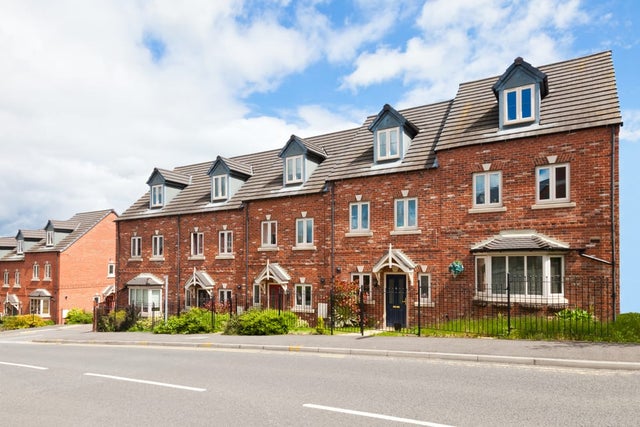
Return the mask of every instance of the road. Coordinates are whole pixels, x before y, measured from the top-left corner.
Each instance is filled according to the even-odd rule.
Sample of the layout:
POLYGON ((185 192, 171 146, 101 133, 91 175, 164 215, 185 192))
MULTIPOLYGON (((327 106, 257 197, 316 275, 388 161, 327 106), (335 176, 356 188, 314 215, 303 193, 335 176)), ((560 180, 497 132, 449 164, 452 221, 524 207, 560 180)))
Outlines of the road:
POLYGON ((640 372, 554 368, 415 359, 236 350, 139 346, 61 345, 0 341, 0 404, 5 425, 19 426, 52 425, 136 426, 141 425, 309 426, 324 425, 377 426, 401 425, 498 426, 637 425, 640 412, 640 372))

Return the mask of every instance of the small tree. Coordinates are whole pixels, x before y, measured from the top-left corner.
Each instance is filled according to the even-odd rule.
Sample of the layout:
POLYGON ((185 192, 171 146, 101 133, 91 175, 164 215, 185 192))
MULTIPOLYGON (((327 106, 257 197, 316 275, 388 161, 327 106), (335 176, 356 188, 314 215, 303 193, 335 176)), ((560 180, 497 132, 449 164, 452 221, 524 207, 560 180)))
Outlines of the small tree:
POLYGON ((334 321, 336 327, 348 327, 357 326, 359 323, 359 315, 360 311, 359 306, 359 296, 360 288, 357 282, 340 281, 335 283, 333 291, 333 301, 334 321))

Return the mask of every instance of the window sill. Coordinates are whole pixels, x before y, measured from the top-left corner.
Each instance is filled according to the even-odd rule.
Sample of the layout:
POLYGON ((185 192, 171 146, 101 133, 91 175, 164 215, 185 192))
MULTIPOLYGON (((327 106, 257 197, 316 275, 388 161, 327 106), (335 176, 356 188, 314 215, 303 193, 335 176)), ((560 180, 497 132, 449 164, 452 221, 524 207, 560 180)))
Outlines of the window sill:
POLYGON ((506 207, 501 206, 499 207, 475 207, 468 210, 468 213, 492 213, 505 212, 507 211, 506 207))
POLYGON ((11 286, 7 284, 5 284, 1 287, 4 288, 8 288, 11 286))
POLYGON ((262 246, 257 249, 259 253, 260 252, 278 251, 281 249, 277 246, 262 246))
POLYGON ((37 277, 35 277, 30 280, 33 282, 38 282, 41 280, 37 277))
POLYGON ((574 202, 549 202, 547 203, 537 203, 531 206, 531 209, 535 210, 542 209, 565 208, 571 208, 576 207, 576 203, 574 202))
POLYGON ((398 229, 390 231, 390 235, 411 235, 422 234, 422 230, 420 229, 398 229))
MULTIPOLYGON (((510 302, 512 304, 516 303, 522 306, 536 307, 543 306, 550 306, 563 307, 568 305, 568 300, 562 296, 542 297, 544 296, 533 296, 511 295, 510 302)), ((476 295, 473 300, 476 304, 480 303, 506 305, 507 303, 507 295, 476 295)))
POLYGON ((44 278, 43 281, 47 282, 51 282, 52 279, 50 278, 44 278))
POLYGON ((128 262, 142 262, 143 260, 143 258, 141 257, 132 257, 128 259, 128 262))
POLYGON ((164 262, 165 260, 165 258, 163 257, 152 257, 148 260, 158 262, 164 262))
POLYGON ((303 313, 315 313, 315 310, 311 307, 298 306, 294 306, 291 310, 292 312, 303 313))
POLYGON ((189 256, 188 259, 190 261, 201 261, 205 260, 205 256, 203 255, 192 255, 194 256, 189 256))
MULTIPOLYGON (((427 307, 427 308, 431 307, 435 307, 435 302, 430 302, 422 301, 424 302, 420 302, 420 307, 427 307)), ((418 302, 415 302, 414 305, 416 307, 418 307, 418 302)))
POLYGON ((21 288, 21 285, 19 284, 15 284, 14 283, 13 288, 21 288))
POLYGON ((294 251, 313 251, 317 250, 316 246, 311 246, 293 246, 292 249, 294 251))
POLYGON ((217 260, 222 259, 235 259, 235 255, 231 254, 222 254, 215 256, 216 261, 217 260))
POLYGON ((354 232, 349 232, 345 233, 345 237, 371 237, 373 236, 373 232, 371 231, 352 231, 354 232))

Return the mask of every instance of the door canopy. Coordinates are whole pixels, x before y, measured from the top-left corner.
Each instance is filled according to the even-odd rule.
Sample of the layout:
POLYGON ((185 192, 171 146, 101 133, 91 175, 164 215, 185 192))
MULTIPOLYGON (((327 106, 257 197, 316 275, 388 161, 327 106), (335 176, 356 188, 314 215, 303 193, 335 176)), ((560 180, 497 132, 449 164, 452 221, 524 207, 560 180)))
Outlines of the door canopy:
POLYGON ((291 278, 287 271, 283 268, 277 263, 271 263, 267 259, 267 264, 254 280, 254 283, 262 285, 267 282, 271 282, 273 283, 280 284, 283 288, 287 285, 291 278))
POLYGON ((411 286, 413 283, 413 273, 417 265, 414 261, 400 250, 394 249, 390 243, 388 252, 380 258, 380 259, 374 266, 372 271, 377 277, 379 283, 380 281, 380 271, 385 269, 392 270, 396 268, 408 274, 411 286))
POLYGON ((215 281, 204 271, 197 271, 194 267, 193 274, 189 278, 185 284, 185 290, 195 286, 201 287, 211 293, 211 291, 215 285, 215 281))

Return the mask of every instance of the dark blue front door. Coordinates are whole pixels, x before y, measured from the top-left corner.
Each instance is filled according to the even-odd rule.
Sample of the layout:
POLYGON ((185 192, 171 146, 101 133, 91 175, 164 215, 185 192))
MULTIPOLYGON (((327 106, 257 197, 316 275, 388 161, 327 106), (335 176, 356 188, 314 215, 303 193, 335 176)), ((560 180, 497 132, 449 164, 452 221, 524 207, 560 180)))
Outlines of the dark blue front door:
POLYGON ((386 277, 386 326, 398 329, 406 327, 406 275, 387 274, 386 277))

